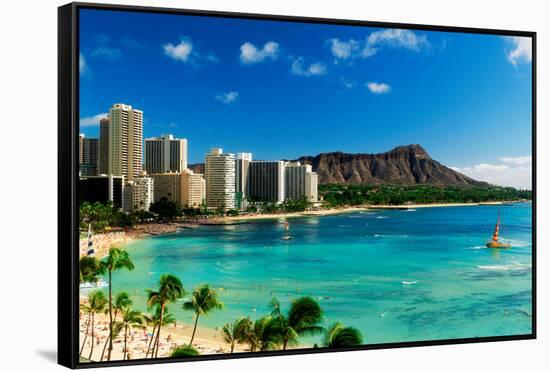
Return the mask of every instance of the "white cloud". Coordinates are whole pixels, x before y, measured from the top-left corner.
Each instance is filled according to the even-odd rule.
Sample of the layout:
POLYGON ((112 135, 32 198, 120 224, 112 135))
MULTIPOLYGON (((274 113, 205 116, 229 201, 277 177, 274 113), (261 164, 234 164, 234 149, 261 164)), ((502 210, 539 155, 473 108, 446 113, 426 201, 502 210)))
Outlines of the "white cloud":
POLYGON ((373 47, 386 45, 391 47, 408 49, 414 51, 420 51, 420 49, 429 45, 429 44, 425 35, 419 35, 410 30, 398 29, 388 29, 371 33, 367 39, 367 46, 373 47))
POLYGON ((450 167, 454 170, 464 174, 474 179, 487 182, 491 184, 505 186, 509 186, 522 189, 532 189, 532 173, 531 156, 522 156, 518 157, 505 157, 499 158, 500 163, 494 164, 486 163, 482 163, 475 165, 461 168, 457 167, 450 167))
POLYGON ((374 94, 384 94, 389 93, 391 90, 391 86, 385 83, 369 82, 366 85, 370 91, 374 94))
POLYGON ((246 64, 250 64, 262 62, 267 59, 275 60, 279 54, 279 43, 272 41, 268 41, 270 42, 265 43, 261 49, 258 49, 256 46, 249 42, 242 44, 240 48, 240 59, 242 63, 246 64))
POLYGON ((387 47, 400 48, 418 52, 422 49, 431 46, 425 35, 420 35, 410 30, 396 29, 386 29, 373 32, 363 41, 351 39, 347 41, 343 41, 337 38, 328 39, 327 42, 330 46, 332 55, 335 57, 335 63, 339 60, 352 60, 355 58, 368 58, 373 56, 383 47, 387 47))
POLYGON ((348 79, 342 76, 340 77, 340 81, 344 86, 345 87, 349 89, 353 88, 357 85, 356 81, 352 80, 348 80, 348 79))
POLYGON ((102 46, 97 48, 92 51, 91 55, 95 57, 102 57, 110 59, 118 59, 121 57, 122 53, 120 49, 108 47, 106 46, 102 46))
POLYGON ((344 59, 342 60, 348 59, 353 57, 355 53, 359 50, 360 46, 360 42, 353 39, 346 41, 342 41, 337 38, 326 40, 330 45, 333 56, 338 59, 344 59))
POLYGON ((509 163, 520 166, 530 166, 532 163, 532 156, 520 156, 516 157, 502 157, 498 159, 501 161, 507 163, 509 163))
POLYGON ((166 55, 175 60, 180 61, 185 63, 189 61, 191 54, 193 50, 193 45, 190 40, 186 38, 182 38, 178 44, 176 45, 169 43, 163 45, 163 49, 166 55))
POLYGON ((229 104, 232 103, 238 99, 239 95, 239 93, 235 91, 229 91, 231 92, 223 93, 219 94, 215 96, 215 99, 225 104, 229 104))
POLYGON ((80 53, 79 58, 79 72, 81 76, 85 75, 89 72, 85 57, 84 56, 82 53, 80 53))
POLYGON ((512 65, 516 66, 521 63, 530 63, 532 60, 532 43, 531 38, 527 37, 515 37, 507 37, 505 38, 512 47, 506 51, 506 58, 512 65))
POLYGON ((80 118, 80 127, 93 126, 99 125, 99 121, 103 118, 109 117, 107 113, 101 113, 96 115, 80 118))
POLYGON ((326 66, 319 62, 312 63, 308 65, 304 63, 304 57, 298 57, 293 60, 291 67, 291 73, 295 75, 304 76, 313 76, 322 75, 326 74, 326 66))

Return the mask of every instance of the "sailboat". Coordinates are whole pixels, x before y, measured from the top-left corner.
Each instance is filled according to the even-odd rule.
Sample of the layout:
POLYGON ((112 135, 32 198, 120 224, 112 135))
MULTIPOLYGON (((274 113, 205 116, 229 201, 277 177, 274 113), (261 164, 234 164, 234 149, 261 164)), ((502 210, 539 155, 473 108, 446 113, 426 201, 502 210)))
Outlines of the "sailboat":
POLYGON ((285 227, 285 233, 281 238, 281 240, 291 240, 293 238, 290 234, 289 229, 290 229, 289 224, 286 220, 284 223, 285 227))
POLYGON ((486 245, 488 248, 492 248, 507 249, 511 248, 511 244, 504 242, 499 241, 500 216, 500 210, 499 213, 497 221, 493 235, 491 239, 486 245))

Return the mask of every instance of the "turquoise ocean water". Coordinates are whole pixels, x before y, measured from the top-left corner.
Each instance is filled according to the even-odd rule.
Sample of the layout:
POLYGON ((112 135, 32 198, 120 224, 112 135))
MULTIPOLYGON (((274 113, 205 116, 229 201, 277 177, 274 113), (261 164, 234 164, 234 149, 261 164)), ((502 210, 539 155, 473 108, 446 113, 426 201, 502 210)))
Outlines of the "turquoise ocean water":
MULTIPOLYGON (((414 211, 392 210, 361 212, 332 216, 289 219, 293 240, 283 242, 284 226, 277 220, 227 226, 203 226, 193 229, 184 229, 177 233, 149 238, 132 243, 127 248, 137 268, 132 272, 115 272, 113 279, 114 292, 125 290, 129 292, 138 308, 145 310, 145 288, 155 287, 161 274, 169 272, 180 277, 188 291, 200 283, 207 283, 218 290, 225 308, 199 320, 202 326, 219 327, 242 316, 257 318, 269 312, 268 304, 272 295, 278 298, 286 310, 291 300, 302 295, 310 295, 318 299, 325 313, 326 325, 336 320, 361 329, 366 344, 489 336, 531 334, 532 309, 531 302, 532 259, 531 228, 532 213, 531 202, 509 206, 490 206, 419 208, 414 211), (502 214, 501 236, 513 244, 512 250, 494 250, 483 247, 493 231, 499 209, 502 214)), ((180 302, 169 307, 178 320, 192 323, 192 313, 182 311, 180 302)), ((306 343, 313 343, 317 339, 304 339, 306 343)))

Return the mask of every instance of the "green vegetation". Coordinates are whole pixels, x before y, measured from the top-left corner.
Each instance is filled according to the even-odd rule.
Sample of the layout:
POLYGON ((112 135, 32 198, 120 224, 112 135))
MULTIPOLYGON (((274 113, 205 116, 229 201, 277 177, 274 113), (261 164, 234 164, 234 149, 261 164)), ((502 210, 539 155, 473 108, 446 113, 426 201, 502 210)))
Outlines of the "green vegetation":
MULTIPOLYGON (((113 322, 116 323, 118 313, 122 311, 130 308, 132 304, 132 301, 129 296, 127 292, 124 291, 117 294, 114 301, 114 313, 113 322)), ((107 346, 110 341, 111 335, 109 334, 104 346, 100 359, 103 359, 107 346)), ((122 328, 120 326, 120 331, 122 328)), ((113 337, 116 338, 116 335, 113 337)))
POLYGON ((156 215, 160 221, 170 221, 175 219, 180 216, 181 216, 182 212, 181 208, 176 203, 172 201, 168 201, 165 197, 156 202, 150 205, 150 212, 156 215))
POLYGON ((123 360, 126 360, 128 356, 127 342, 129 330, 133 328, 138 328, 142 329, 146 327, 143 324, 144 320, 141 312, 133 310, 130 308, 126 308, 122 313, 122 319, 121 323, 124 329, 124 337, 123 360))
POLYGON ((233 353, 236 344, 242 344, 246 342, 247 338, 247 334, 250 330, 251 326, 251 321, 247 318, 239 318, 235 322, 224 325, 222 329, 222 337, 225 342, 230 345, 230 352, 233 353))
POLYGON ((163 324, 163 315, 167 305, 174 302, 185 295, 185 291, 181 282, 176 276, 169 274, 164 274, 160 277, 158 290, 148 289, 148 303, 149 309, 157 305, 159 309, 159 317, 156 334, 156 338, 151 352, 152 358, 158 357, 158 353, 161 328, 163 324))
POLYGON ((368 205, 404 205, 408 203, 417 204, 442 203, 473 203, 497 201, 512 201, 524 199, 532 200, 532 191, 520 190, 510 187, 499 187, 495 186, 481 187, 443 187, 423 185, 413 186, 401 186, 383 185, 379 186, 369 185, 353 185, 325 184, 319 186, 319 193, 323 198, 325 207, 368 205))
POLYGON ((337 322, 328 327, 325 332, 325 336, 323 342, 323 346, 330 348, 346 348, 355 346, 363 344, 363 339, 362 335, 360 331, 352 327, 345 327, 341 322, 337 322))
POLYGON ((287 212, 300 212, 305 211, 313 205, 309 202, 305 196, 299 199, 287 199, 282 203, 280 204, 273 202, 257 200, 250 199, 246 212, 258 212, 272 214, 272 213, 287 212))
POLYGON ((200 355, 199 351, 191 345, 183 345, 175 348, 174 349, 170 355, 171 358, 183 358, 192 357, 200 355))
POLYGON ((86 343, 87 338, 89 329, 91 326, 91 343, 90 352, 88 358, 91 359, 93 353, 95 341, 94 327, 95 315, 96 313, 100 313, 104 311, 107 301, 102 291, 93 291, 88 294, 88 298, 87 303, 82 305, 81 307, 84 313, 88 315, 85 335, 82 346, 80 350, 80 355, 82 355, 83 350, 86 343))
POLYGON ((195 321, 193 330, 189 345, 192 345, 196 331, 198 322, 200 315, 208 315, 208 313, 214 310, 223 308, 223 304, 218 301, 217 294, 214 290, 210 289, 208 283, 195 288, 192 294, 191 300, 184 303, 182 308, 185 310, 190 310, 194 311, 195 321))
MULTIPOLYGON (((144 318, 147 324, 153 327, 153 331, 148 346, 145 358, 147 358, 149 354, 152 350, 153 341, 156 337, 156 333, 160 320, 161 307, 157 305, 154 308, 154 314, 148 313, 144 313, 144 318)), ((162 318, 162 325, 165 326, 176 323, 174 316, 168 312, 168 307, 165 307, 162 318)))
POLYGON ((271 326, 273 326, 283 350, 286 350, 288 345, 296 345, 298 337, 302 335, 314 335, 322 332, 323 328, 318 324, 322 321, 323 313, 318 303, 310 297, 303 297, 293 301, 286 316, 281 311, 279 302, 274 297, 270 304, 272 310, 271 314, 272 320, 271 326))
POLYGON ((95 283, 100 279, 101 275, 105 273, 104 268, 100 261, 96 257, 90 256, 84 256, 80 258, 79 265, 79 279, 80 283, 86 282, 95 283))
POLYGON ((108 272, 108 288, 109 293, 108 298, 109 308, 108 306, 109 318, 109 344, 107 356, 107 360, 110 360, 113 347, 113 328, 114 320, 113 322, 112 299, 112 273, 117 270, 126 269, 131 271, 135 268, 127 252, 116 248, 111 248, 108 255, 101 263, 104 270, 108 272))

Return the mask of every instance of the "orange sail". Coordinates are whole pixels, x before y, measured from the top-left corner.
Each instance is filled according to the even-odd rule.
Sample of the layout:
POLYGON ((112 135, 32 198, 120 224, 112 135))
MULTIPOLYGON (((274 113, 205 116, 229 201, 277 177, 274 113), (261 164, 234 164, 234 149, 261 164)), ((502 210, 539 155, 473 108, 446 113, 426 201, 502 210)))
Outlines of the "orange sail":
POLYGON ((500 212, 499 214, 495 228, 494 235, 493 233, 492 239, 493 241, 498 242, 499 231, 500 221, 500 212))
POLYGON ((511 248, 511 247, 510 243, 504 242, 499 242, 499 238, 500 220, 500 211, 498 217, 497 221, 493 235, 491 239, 486 245, 489 248, 497 248, 506 249, 511 248))

